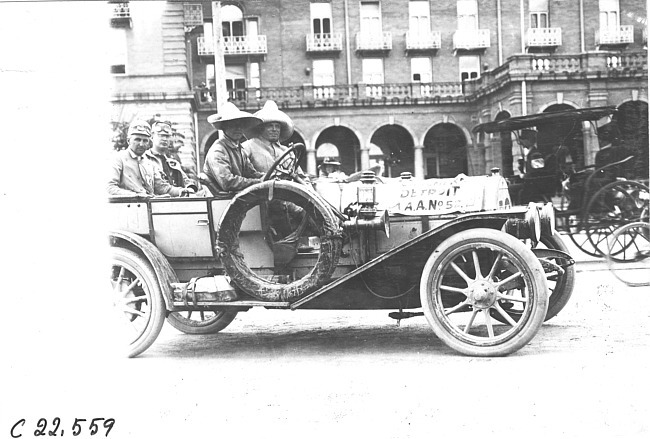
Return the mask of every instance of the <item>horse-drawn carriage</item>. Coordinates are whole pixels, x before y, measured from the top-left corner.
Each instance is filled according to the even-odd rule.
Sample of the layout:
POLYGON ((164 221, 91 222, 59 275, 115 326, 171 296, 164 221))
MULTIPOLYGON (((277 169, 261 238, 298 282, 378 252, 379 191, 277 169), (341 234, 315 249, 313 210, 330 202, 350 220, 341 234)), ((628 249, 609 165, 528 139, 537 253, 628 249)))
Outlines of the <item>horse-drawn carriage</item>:
MULTIPOLYGON (((596 157, 596 163, 576 169, 569 149, 564 143, 565 138, 544 148, 545 155, 536 149, 527 154, 535 158, 526 161, 532 165, 521 178, 512 178, 509 185, 514 204, 525 204, 532 201, 543 202, 552 202, 556 210, 557 229, 568 235, 579 249, 592 256, 608 255, 608 238, 617 227, 635 221, 648 221, 648 191, 647 169, 645 175, 633 165, 637 152, 626 149, 624 145, 618 143, 616 132, 611 126, 593 132, 598 133, 602 145, 616 143, 611 147, 601 149, 596 157)), ((561 125, 572 127, 566 133, 577 130, 582 131, 583 122, 591 123, 595 129, 596 121, 609 119, 617 113, 615 107, 597 107, 522 116, 478 125, 473 129, 473 133, 501 133, 502 137, 514 135, 519 143, 522 132, 529 129, 546 130, 556 130, 561 125)), ((613 258, 626 259, 624 248, 615 247, 613 258)))
POLYGON ((155 341, 165 321, 186 334, 214 334, 224 329, 240 313, 252 308, 289 309, 393 310, 388 316, 399 320, 423 314, 437 336, 460 353, 481 356, 507 355, 523 347, 534 337, 543 322, 558 314, 570 298, 575 276, 573 262, 555 228, 554 211, 549 203, 512 207, 506 181, 499 175, 422 180, 406 178, 378 180, 372 172, 363 173, 357 181, 340 182, 331 180, 303 181, 296 168, 305 146, 295 145, 277 160, 263 181, 229 198, 110 199, 113 228, 109 239, 113 250, 111 280, 115 308, 128 326, 128 356, 140 355, 155 341))

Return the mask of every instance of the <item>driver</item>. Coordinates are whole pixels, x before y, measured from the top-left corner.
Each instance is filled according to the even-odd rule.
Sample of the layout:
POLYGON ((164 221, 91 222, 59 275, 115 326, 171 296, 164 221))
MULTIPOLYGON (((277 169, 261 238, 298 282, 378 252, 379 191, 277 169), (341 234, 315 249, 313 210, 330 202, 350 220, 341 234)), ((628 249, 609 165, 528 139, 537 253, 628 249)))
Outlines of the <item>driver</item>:
POLYGON ((250 154, 251 161, 256 169, 266 173, 274 163, 288 148, 280 143, 289 139, 294 131, 294 124, 287 114, 279 110, 277 104, 271 100, 267 100, 262 109, 255 113, 254 116, 262 120, 262 123, 252 128, 247 134, 250 139, 242 144, 243 148, 250 154))
POLYGON ((217 189, 224 192, 238 192, 254 184, 259 183, 265 174, 257 170, 251 162, 248 154, 242 147, 240 142, 244 137, 244 132, 259 124, 261 120, 249 113, 239 110, 232 102, 228 102, 222 106, 217 114, 210 115, 207 120, 216 129, 223 131, 224 135, 211 146, 206 156, 204 167, 204 172, 215 184, 217 189))

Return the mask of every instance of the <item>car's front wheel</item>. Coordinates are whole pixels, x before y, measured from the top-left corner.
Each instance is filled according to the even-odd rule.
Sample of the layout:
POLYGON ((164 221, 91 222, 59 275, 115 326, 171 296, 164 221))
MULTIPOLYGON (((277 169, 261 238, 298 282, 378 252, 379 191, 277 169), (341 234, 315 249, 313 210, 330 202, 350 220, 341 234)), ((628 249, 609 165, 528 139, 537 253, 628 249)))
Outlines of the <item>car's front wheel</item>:
POLYGON ((424 313, 435 334, 447 345, 461 353, 474 356, 501 356, 511 354, 526 345, 535 335, 544 321, 548 306, 547 287, 542 266, 531 250, 520 241, 510 235, 491 229, 473 229, 460 232, 442 242, 429 257, 423 271, 420 284, 420 294, 424 313), (520 317, 516 320, 511 317, 507 310, 517 309, 520 317), (502 324, 491 316, 497 312, 506 322, 502 324))

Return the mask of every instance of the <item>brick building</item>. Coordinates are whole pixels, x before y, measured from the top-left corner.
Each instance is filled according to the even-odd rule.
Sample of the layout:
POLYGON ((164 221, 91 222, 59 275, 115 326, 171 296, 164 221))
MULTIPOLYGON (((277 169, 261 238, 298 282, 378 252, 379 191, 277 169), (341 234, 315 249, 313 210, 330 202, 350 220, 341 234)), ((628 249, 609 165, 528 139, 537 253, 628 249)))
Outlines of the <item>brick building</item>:
MULTIPOLYGON (((406 171, 423 178, 484 174, 495 165, 511 176, 522 150, 509 136, 472 137, 471 128, 481 122, 545 111, 611 105, 620 108, 616 121, 627 142, 639 150, 647 164, 648 150, 646 1, 638 0, 246 0, 221 2, 218 9, 211 2, 185 1, 110 3, 115 41, 111 66, 115 81, 115 120, 128 121, 137 115, 148 117, 157 113, 173 121, 202 164, 204 153, 219 136, 205 119, 217 109, 213 29, 221 27, 223 37, 216 53, 223 51, 227 97, 242 109, 253 112, 271 98, 293 119, 297 129, 292 139, 308 146, 305 167, 313 175, 324 156, 338 156, 347 174, 379 162, 384 163, 384 175, 395 176, 406 171), (213 23, 213 16, 220 17, 220 23, 213 23)), ((578 165, 592 164, 598 147, 594 126, 587 123, 581 126, 565 126, 539 133, 540 148, 549 152, 559 142, 568 145, 578 165)))

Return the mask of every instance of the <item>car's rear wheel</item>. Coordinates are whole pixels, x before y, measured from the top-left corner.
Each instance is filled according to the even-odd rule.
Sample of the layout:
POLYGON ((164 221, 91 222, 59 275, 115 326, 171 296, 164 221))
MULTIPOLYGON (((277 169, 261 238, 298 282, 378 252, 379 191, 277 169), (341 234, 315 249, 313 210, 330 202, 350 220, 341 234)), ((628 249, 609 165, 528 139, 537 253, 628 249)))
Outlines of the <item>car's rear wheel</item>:
POLYGON ((424 313, 435 334, 446 344, 461 353, 474 356, 501 356, 511 354, 526 345, 535 335, 544 321, 548 306, 547 287, 542 266, 531 250, 520 241, 510 235, 491 229, 473 229, 460 232, 442 242, 429 257, 423 271, 420 284, 420 295, 424 313), (521 311, 519 319, 514 321, 503 308, 506 304, 509 308, 518 307, 521 311), (507 323, 501 324, 493 319, 492 312, 498 312, 507 323))
POLYGON ((216 311, 208 310, 194 310, 190 311, 173 312, 168 315, 167 320, 172 327, 186 334, 196 335, 211 334, 217 333, 224 329, 234 320, 238 313, 238 310, 220 310, 216 311))
POLYGON ((133 251, 113 246, 111 257, 111 275, 112 297, 115 311, 122 324, 119 328, 124 341, 127 346, 126 353, 128 357, 134 357, 140 354, 150 347, 159 335, 165 320, 165 307, 163 297, 153 269, 147 260, 133 251))

